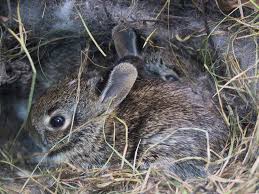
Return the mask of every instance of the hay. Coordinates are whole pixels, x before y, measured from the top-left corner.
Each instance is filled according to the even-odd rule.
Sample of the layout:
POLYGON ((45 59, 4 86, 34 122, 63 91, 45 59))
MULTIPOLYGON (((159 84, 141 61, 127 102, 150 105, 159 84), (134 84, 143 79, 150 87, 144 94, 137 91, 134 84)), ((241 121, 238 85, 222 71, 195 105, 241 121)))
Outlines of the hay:
MULTIPOLYGON (((52 169, 41 169, 40 163, 29 172, 28 172, 18 166, 29 167, 21 162, 24 158, 12 152, 6 147, 0 147, 0 154, 1 171, 0 180, 0 193, 32 193, 40 191, 52 193, 241 193, 259 193, 259 117, 258 112, 259 108, 258 85, 258 64, 259 60, 258 33, 258 15, 254 14, 245 17, 243 11, 241 4, 234 9, 242 11, 241 17, 233 17, 232 12, 228 14, 222 13, 224 16, 223 20, 218 21, 206 36, 199 34, 192 34, 183 38, 176 34, 176 40, 182 43, 187 42, 193 36, 201 36, 204 40, 203 48, 199 48, 202 56, 201 60, 205 68, 206 72, 212 79, 214 83, 215 97, 219 102, 219 108, 223 118, 226 122, 231 130, 231 136, 226 147, 226 155, 213 163, 219 164, 219 168, 214 170, 206 179, 191 180, 183 181, 176 176, 170 175, 153 168, 139 171, 135 168, 136 164, 130 164, 124 157, 125 153, 117 153, 115 149, 113 154, 120 154, 122 161, 121 166, 107 168, 83 169, 76 168, 70 164, 66 164, 60 167, 52 169), (235 52, 234 41, 247 38, 253 39, 255 46, 255 63, 246 67, 241 63, 239 59, 241 55, 235 52), (210 48, 209 41, 211 39, 217 42, 214 35, 217 34, 221 26, 231 29, 232 37, 225 45, 220 52, 215 55, 210 48)), ((26 36, 26 32, 21 21, 20 15, 18 15, 19 30, 17 35, 12 29, 5 27, 10 33, 19 43, 12 51, 21 50, 14 55, 6 55, 11 52, 1 53, 10 58, 25 55, 29 59, 33 74, 28 106, 30 109, 36 76, 36 71, 33 61, 30 56, 30 52, 37 49, 33 47, 27 48, 26 36)), ((144 46, 153 45, 152 36, 157 33, 156 29, 152 29, 146 36, 144 46)), ((170 11, 170 0, 165 2, 159 10, 156 19, 160 18, 163 12, 170 11)), ((0 15, 0 20, 7 21, 6 17, 0 15)), ((19 143, 15 143, 14 149, 19 148, 19 143)), ((105 55, 99 44, 98 49, 105 55)), ((81 20, 84 21, 80 13, 81 20)))

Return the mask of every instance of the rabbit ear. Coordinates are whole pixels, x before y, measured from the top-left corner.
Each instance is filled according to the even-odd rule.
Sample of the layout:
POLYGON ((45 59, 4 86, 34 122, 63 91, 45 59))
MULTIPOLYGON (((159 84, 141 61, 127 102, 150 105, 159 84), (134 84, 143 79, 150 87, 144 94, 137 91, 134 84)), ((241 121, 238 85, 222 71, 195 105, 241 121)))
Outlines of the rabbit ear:
POLYGON ((100 97, 101 103, 107 103, 107 102, 111 103, 110 105, 110 109, 112 110, 116 107, 123 101, 130 91, 134 84, 137 78, 138 73, 136 69, 132 64, 128 63, 121 63, 114 67, 114 68, 110 74, 108 81, 100 97))

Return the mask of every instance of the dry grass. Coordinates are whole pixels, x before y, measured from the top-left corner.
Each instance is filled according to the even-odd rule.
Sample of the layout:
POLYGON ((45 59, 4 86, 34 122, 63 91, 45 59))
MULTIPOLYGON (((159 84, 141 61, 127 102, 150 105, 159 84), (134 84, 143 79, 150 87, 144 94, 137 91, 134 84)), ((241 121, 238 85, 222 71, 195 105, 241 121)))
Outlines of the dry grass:
MULTIPOLYGON (((226 155, 215 161, 221 167, 209 175, 207 179, 182 181, 181 179, 152 168, 144 171, 138 171, 135 167, 136 164, 132 164, 125 160, 125 153, 120 154, 115 149, 113 154, 119 154, 122 160, 121 166, 110 168, 105 168, 84 170, 75 167, 70 164, 54 169, 48 170, 39 168, 40 163, 30 172, 24 171, 17 166, 15 161, 10 153, 4 148, 0 150, 0 160, 3 170, 3 174, 0 178, 0 193, 32 193, 33 189, 40 190, 51 193, 117 193, 217 193, 259 193, 259 159, 258 155, 259 141, 259 102, 256 84, 258 84, 258 73, 259 49, 257 41, 258 31, 258 22, 252 18, 233 18, 230 13, 221 21, 217 27, 227 20, 233 20, 238 30, 234 34, 229 44, 233 46, 233 42, 241 38, 254 37, 256 48, 256 60, 254 65, 249 67, 245 70, 241 69, 238 59, 232 49, 227 50, 222 62, 226 71, 225 77, 218 75, 213 64, 213 59, 207 60, 210 55, 206 46, 203 54, 204 60, 204 65, 208 72, 214 80, 216 91, 215 97, 218 98, 222 115, 231 130, 231 137, 226 148, 226 155), (232 94, 240 98, 242 103, 252 106, 251 111, 246 113, 245 117, 240 117, 234 106, 225 103, 225 96, 228 91, 232 94), (9 178, 6 177, 10 175, 10 172, 16 172, 9 178), (253 120, 251 115, 256 115, 257 119, 253 120), (245 35, 238 35, 245 31, 245 35), (247 74, 252 71, 254 75, 247 74)), ((28 104, 30 108, 36 74, 33 62, 30 57, 30 53, 26 47, 26 34, 19 16, 18 15, 19 33, 15 34, 11 29, 7 29, 16 38, 20 45, 21 53, 25 53, 30 62, 33 72, 33 77, 31 93, 28 104)), ((154 30, 147 39, 145 43, 146 44, 156 30, 154 30)), ((160 15, 166 8, 166 3, 159 14, 160 15)), ((214 33, 215 28, 207 38, 214 33)), ((124 128, 128 129, 126 123, 124 128)), ((103 50, 98 46, 99 50, 103 50)), ((80 94, 80 86, 78 90, 80 94)), ((113 145, 109 146, 113 149, 113 145)))

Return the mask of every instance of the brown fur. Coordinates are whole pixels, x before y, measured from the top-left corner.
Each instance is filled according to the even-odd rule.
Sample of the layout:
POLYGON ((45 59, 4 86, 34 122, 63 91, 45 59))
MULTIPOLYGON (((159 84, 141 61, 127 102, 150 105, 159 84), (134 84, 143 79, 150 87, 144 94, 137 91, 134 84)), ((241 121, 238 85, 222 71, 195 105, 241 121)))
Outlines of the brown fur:
POLYGON ((100 78, 97 74, 89 72, 80 80, 80 92, 78 106, 75 108, 77 91, 77 79, 68 78, 48 91, 46 95, 42 96, 32 110, 32 128, 36 129, 36 139, 39 139, 44 148, 48 150, 48 158, 57 163, 67 161, 84 168, 104 165, 111 157, 110 164, 118 164, 123 158, 145 169, 151 165, 168 171, 179 176, 184 179, 206 175, 205 164, 212 159, 216 159, 225 145, 228 135, 228 131, 221 117, 214 104, 210 101, 211 97, 204 87, 196 85, 191 85, 186 81, 165 82, 160 80, 146 77, 141 69, 143 62, 136 49, 136 35, 132 29, 119 26, 113 29, 113 36, 117 51, 122 61, 114 67, 105 83, 100 78), (50 120, 63 115, 63 121, 61 126, 52 125, 50 120), (74 117, 73 127, 70 126, 74 117), (64 142, 60 143, 63 138, 64 142))
MULTIPOLYGON (((114 130, 116 131, 115 140, 115 148, 122 156, 125 145, 125 127, 116 117, 122 119, 128 125, 128 146, 126 158, 132 162, 135 154, 138 143, 141 142, 137 151, 137 157, 140 161, 141 167, 147 167, 152 164, 155 166, 161 167, 185 179, 190 177, 205 176, 206 173, 204 168, 205 162, 201 160, 189 160, 174 163, 177 160, 187 157, 201 157, 207 160, 207 139, 205 133, 194 128, 196 128, 207 131, 209 136, 210 149, 219 154, 224 147, 228 136, 228 131, 222 119, 215 106, 206 92, 200 86, 188 86, 188 82, 164 82, 159 80, 145 79, 138 79, 131 91, 123 102, 113 111, 107 115, 104 113, 108 106, 98 104, 99 92, 93 89, 96 82, 90 81, 99 79, 95 75, 91 78, 83 78, 81 81, 81 88, 80 101, 77 108, 72 136, 69 143, 66 142, 49 152, 49 158, 55 158, 55 156, 63 156, 65 160, 82 167, 102 166, 108 159, 113 150, 105 142, 103 131, 105 132, 107 142, 112 146, 114 145, 113 138, 114 130), (151 149, 148 147, 158 144, 151 149), (147 153, 144 152, 149 149, 147 153)), ((41 136, 41 140, 45 139, 48 144, 43 146, 50 149, 60 139, 68 134, 70 126, 65 130, 50 132, 42 123, 42 119, 49 109, 55 107, 71 113, 75 102, 76 92, 75 93, 76 82, 69 86, 70 79, 67 79, 49 91, 46 95, 42 96, 32 110, 32 126, 41 136)), ((119 163, 119 158, 114 152, 111 163, 119 163)), ((212 158, 215 159, 215 155, 211 152, 212 158)))

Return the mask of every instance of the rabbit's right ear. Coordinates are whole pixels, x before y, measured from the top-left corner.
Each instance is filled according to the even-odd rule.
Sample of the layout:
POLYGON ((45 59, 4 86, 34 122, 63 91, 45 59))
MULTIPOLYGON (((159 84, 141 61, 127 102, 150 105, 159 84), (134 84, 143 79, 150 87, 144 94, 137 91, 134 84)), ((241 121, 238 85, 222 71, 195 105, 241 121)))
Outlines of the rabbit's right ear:
POLYGON ((121 63, 114 67, 114 68, 110 74, 108 81, 106 85, 101 94, 100 99, 101 103, 105 103, 105 104, 109 103, 109 111, 111 111, 121 103, 126 97, 130 91, 134 84, 137 78, 138 74, 137 70, 132 64, 128 63, 121 63))

